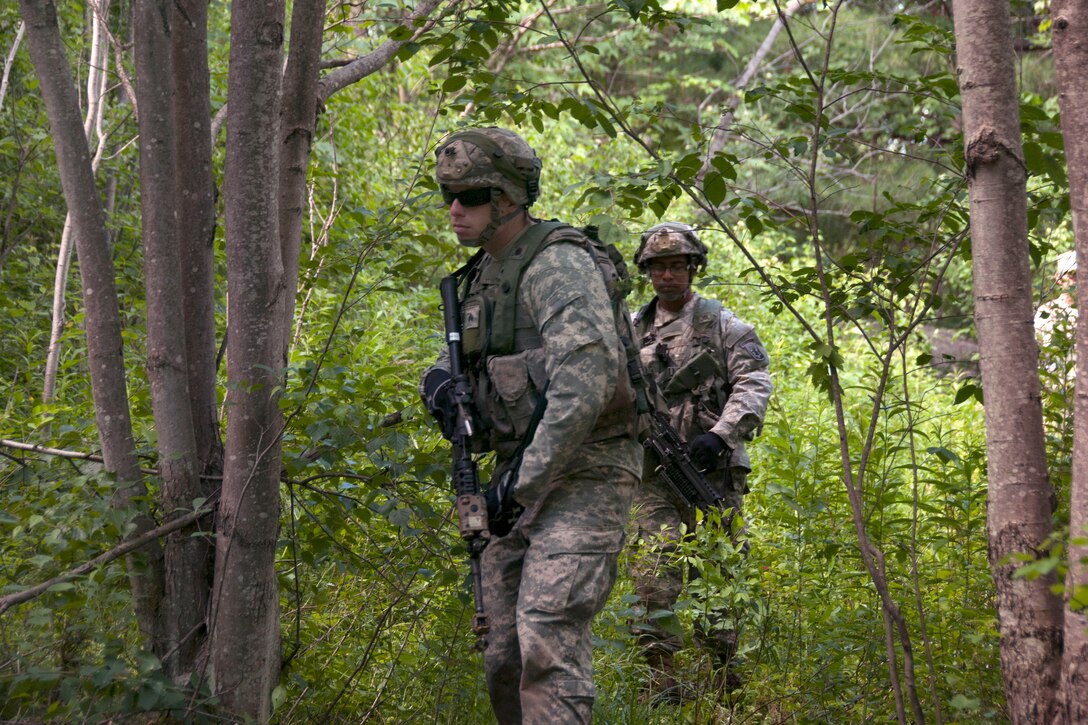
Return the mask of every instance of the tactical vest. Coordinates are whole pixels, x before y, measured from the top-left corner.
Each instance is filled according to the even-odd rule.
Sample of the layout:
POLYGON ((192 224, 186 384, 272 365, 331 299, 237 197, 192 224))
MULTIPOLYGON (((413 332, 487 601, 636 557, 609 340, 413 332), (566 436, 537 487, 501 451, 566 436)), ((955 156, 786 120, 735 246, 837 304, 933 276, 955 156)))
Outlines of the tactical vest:
POLYGON ((654 380, 666 403, 672 423, 684 440, 690 440, 713 427, 725 406, 731 391, 726 363, 726 357, 721 338, 721 318, 724 308, 720 301, 699 297, 693 315, 689 356, 681 360, 672 360, 663 343, 648 354, 643 351, 657 342, 654 321, 656 310, 656 299, 641 310, 635 320, 635 328, 641 332, 640 349, 644 366, 654 380))
MULTIPOLYGON (((550 245, 564 242, 577 244, 591 255, 603 279, 612 304, 613 320, 621 340, 618 351, 621 360, 628 359, 621 339, 633 340, 634 333, 623 297, 625 293, 622 259, 617 252, 574 228, 556 221, 533 223, 514 241, 502 259, 483 264, 483 253, 479 254, 457 273, 463 281, 460 293, 463 322, 463 345, 468 373, 475 386, 475 403, 489 431, 487 447, 504 456, 513 455, 529 428, 548 383, 543 341, 537 331, 536 322, 518 302, 518 292, 523 272, 539 252, 550 245)), ((601 412, 585 443, 634 434, 636 423, 634 405, 635 393, 627 366, 621 365, 617 390, 601 412)))

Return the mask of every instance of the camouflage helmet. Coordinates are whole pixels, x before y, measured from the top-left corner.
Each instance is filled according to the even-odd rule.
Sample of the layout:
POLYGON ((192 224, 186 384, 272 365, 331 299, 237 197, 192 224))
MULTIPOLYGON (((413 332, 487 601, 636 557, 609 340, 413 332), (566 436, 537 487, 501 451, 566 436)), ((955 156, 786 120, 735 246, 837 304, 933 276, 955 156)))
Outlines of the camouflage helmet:
POLYGON ((528 143, 514 132, 496 127, 460 130, 446 138, 436 149, 436 180, 443 191, 460 191, 477 188, 499 188, 516 204, 529 208, 539 195, 539 180, 542 163, 528 143))
POLYGON ((640 245, 633 259, 639 270, 645 273, 649 261, 655 258, 668 256, 685 255, 691 257, 697 273, 706 268, 708 250, 699 238, 693 226, 677 222, 662 222, 642 232, 640 245))

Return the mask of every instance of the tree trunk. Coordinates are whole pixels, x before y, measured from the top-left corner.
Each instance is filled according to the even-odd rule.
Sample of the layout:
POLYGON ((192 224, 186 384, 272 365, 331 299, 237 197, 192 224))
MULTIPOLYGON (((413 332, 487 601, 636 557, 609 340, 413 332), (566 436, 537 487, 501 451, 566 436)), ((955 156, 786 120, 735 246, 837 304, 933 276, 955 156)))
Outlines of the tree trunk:
POLYGON ((68 280, 71 266, 73 242, 70 213, 66 218, 63 226, 58 250, 54 281, 51 327, 45 368, 43 376, 42 402, 48 404, 54 401, 61 348, 60 342, 64 329, 68 280))
POLYGON ((14 39, 11 47, 6 57, 2 74, 0 77, 0 111, 2 111, 9 80, 11 68, 25 32, 25 23, 20 22, 14 39))
POLYGON ((780 8, 778 16, 758 48, 750 58, 743 72, 732 84, 732 92, 724 103, 715 129, 712 136, 701 173, 705 173, 709 168, 711 160, 724 148, 736 109, 742 98, 742 94, 756 74, 788 19, 802 7, 815 0, 791 0, 784 8, 780 8))
POLYGON ((278 410, 279 390, 283 377, 281 351, 284 294, 283 265, 277 229, 277 173, 279 126, 279 96, 284 26, 283 0, 236 1, 232 7, 228 97, 227 146, 224 186, 227 241, 228 289, 228 423, 223 489, 217 528, 211 652, 215 691, 226 714, 267 722, 280 665, 278 592, 274 561, 278 532, 281 417, 278 410))
MULTIPOLYGON (((1088 598, 1088 465, 1088 369, 1083 362, 1088 360, 1088 315, 1078 315, 1076 340, 1077 372, 1074 424, 1073 471, 1070 514, 1070 534, 1068 570, 1065 582, 1064 632, 1059 705, 1065 724, 1088 722, 1088 620, 1084 607, 1088 598), (1079 611, 1070 605, 1075 601, 1079 602, 1079 611)), ((1083 81, 1088 73, 1088 3, 1084 0, 1056 0, 1051 6, 1055 68, 1069 181, 1073 223, 1078 260, 1088 259, 1088 96, 1083 81)), ((1088 285, 1079 285, 1077 293, 1078 309, 1088 310, 1088 285)))
MULTIPOLYGON (((92 175, 96 174, 98 165, 104 149, 105 139, 101 133, 101 126, 105 108, 106 82, 109 65, 108 43, 105 22, 108 11, 108 0, 104 0, 91 12, 92 38, 87 61, 87 109, 84 120, 84 132, 90 145, 97 136, 97 150, 91 163, 92 175)), ((64 330, 67 287, 72 255, 71 220, 66 218, 62 232, 54 283, 53 314, 44 375, 42 400, 46 403, 53 402, 61 349, 60 341, 64 330)))
POLYGON ((325 6, 325 0, 299 0, 293 5, 289 56, 284 76, 282 117, 280 133, 279 233, 284 267, 285 305, 281 328, 284 366, 291 339, 291 323, 294 313, 298 276, 308 164, 316 125, 318 79, 325 6))
MULTIPOLYGON (((179 498, 208 498, 218 491, 223 465, 223 447, 217 409, 215 295, 214 272, 215 203, 216 195, 213 174, 207 32, 208 0, 175 0, 170 7, 174 150, 176 167, 176 241, 181 263, 180 273, 189 402, 197 471, 208 478, 192 480, 194 490, 179 492, 179 498)), ((178 634, 192 633, 177 654, 178 674, 202 670, 208 635, 207 612, 213 576, 214 550, 212 540, 197 535, 208 528, 197 522, 177 533, 179 558, 169 576, 190 581, 179 601, 182 616, 176 627, 178 634)))
POLYGON ((216 193, 212 163, 211 118, 207 36, 208 0, 177 0, 172 3, 171 29, 176 158, 185 160, 177 168, 177 238, 183 265, 181 269, 185 315, 184 319, 190 396, 198 458, 204 474, 221 475, 223 452, 217 410, 216 387, 216 340, 214 266, 215 213, 216 193))
MULTIPOLYGON (((172 104, 169 9, 167 0, 135 0, 133 13, 135 62, 137 81, 142 228, 147 320, 147 370, 156 430, 163 511, 168 521, 192 509, 201 494, 189 394, 184 330, 177 324, 179 312, 184 312, 180 274, 181 266, 175 232, 176 170, 172 104)), ((163 620, 167 649, 163 665, 167 674, 187 683, 198 650, 206 612, 207 582, 204 578, 206 543, 184 531, 171 534, 165 542, 166 575, 163 620)))
MULTIPOLYGON (((146 495, 135 450, 128 404, 119 310, 104 215, 91 168, 90 154, 64 44, 61 38, 54 4, 47 0, 19 0, 27 30, 26 39, 48 114, 63 191, 75 236, 84 301, 88 359, 96 419, 105 468, 121 482, 113 501, 118 508, 133 512, 131 537, 137 537, 155 526, 140 498, 146 495)), ((159 643, 158 610, 162 588, 162 553, 155 543, 126 558, 133 591, 138 624, 145 640, 154 647, 159 643)))
POLYGON ((1048 723, 1054 714, 1061 656, 1061 601, 1049 591, 1054 577, 1013 579, 1018 563, 1008 557, 1038 554, 1051 531, 1053 493, 1046 466, 1027 239, 1026 189, 1008 3, 955 0, 953 8, 969 189, 975 307, 985 405, 989 485, 987 524, 990 562, 995 582, 1001 642, 1001 658, 1009 713, 1014 723, 1048 723))

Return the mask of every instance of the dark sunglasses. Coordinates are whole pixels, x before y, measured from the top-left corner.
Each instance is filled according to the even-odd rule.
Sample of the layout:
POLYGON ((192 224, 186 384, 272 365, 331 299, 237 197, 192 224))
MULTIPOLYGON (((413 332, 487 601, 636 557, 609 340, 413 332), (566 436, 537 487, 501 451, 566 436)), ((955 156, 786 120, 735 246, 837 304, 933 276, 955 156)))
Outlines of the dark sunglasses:
POLYGON ((492 193, 491 188, 475 188, 457 192, 452 192, 445 188, 442 188, 442 195, 446 205, 450 206, 455 200, 460 202, 461 206, 466 207, 476 207, 491 203, 492 193))

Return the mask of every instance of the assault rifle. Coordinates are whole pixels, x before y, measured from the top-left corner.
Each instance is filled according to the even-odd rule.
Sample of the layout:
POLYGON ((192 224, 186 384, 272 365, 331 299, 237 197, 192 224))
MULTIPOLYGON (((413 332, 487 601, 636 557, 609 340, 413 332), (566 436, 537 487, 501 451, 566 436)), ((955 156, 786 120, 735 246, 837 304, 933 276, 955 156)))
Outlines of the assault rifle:
MULTIPOLYGON (((660 478, 664 480, 674 492, 692 507, 705 510, 712 507, 720 507, 723 498, 693 464, 681 439, 664 414, 659 412, 654 412, 648 415, 650 430, 643 443, 645 448, 654 453, 659 465, 657 472, 660 478)), ((728 466, 725 472, 728 478, 728 466)))
POLYGON ((476 649, 483 650, 487 645, 486 636, 490 628, 484 609, 480 557, 490 538, 486 501, 481 491, 477 465, 471 450, 471 440, 473 435, 472 400, 470 385, 463 369, 461 318, 457 278, 448 275, 440 282, 440 293, 443 306, 446 338, 449 354, 452 394, 456 417, 451 443, 453 448, 453 479, 460 536, 465 542, 469 552, 475 607, 473 622, 473 630, 477 636, 476 649))

